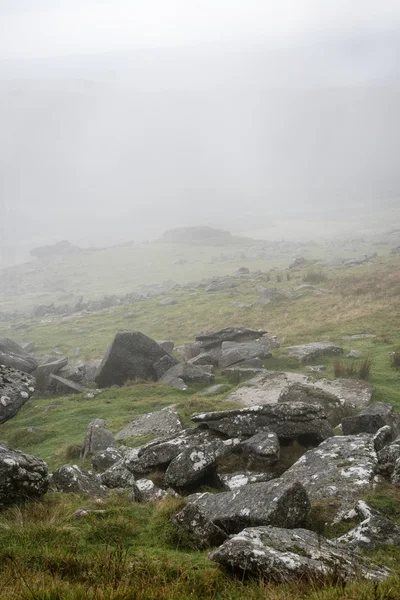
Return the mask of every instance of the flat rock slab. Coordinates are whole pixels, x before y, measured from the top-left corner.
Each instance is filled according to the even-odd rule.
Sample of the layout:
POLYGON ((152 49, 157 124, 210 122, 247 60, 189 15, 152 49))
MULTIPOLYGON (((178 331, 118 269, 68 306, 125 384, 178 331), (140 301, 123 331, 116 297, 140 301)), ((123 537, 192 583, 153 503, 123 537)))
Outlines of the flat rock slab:
POLYGON ((289 356, 297 359, 301 363, 306 363, 325 356, 335 356, 343 354, 343 349, 337 345, 329 342, 312 342, 312 343, 301 345, 288 347, 287 349, 289 356))
POLYGON ((281 481, 289 483, 295 481, 301 481, 311 500, 316 499, 338 499, 341 503, 341 510, 349 510, 360 497, 372 489, 375 474, 377 470, 377 456, 372 435, 365 434, 358 436, 335 436, 324 441, 318 447, 307 452, 280 477, 281 481))
POLYGON ((394 411, 394 407, 386 403, 376 403, 367 407, 359 414, 347 417, 342 422, 342 430, 345 435, 352 435, 360 433, 375 433, 380 429, 385 426, 391 427, 394 437, 400 432, 400 415, 394 411))
POLYGON ((31 373, 37 368, 38 364, 35 358, 33 357, 18 344, 10 339, 4 338, 0 338, 0 364, 26 373, 31 373))
POLYGON ((225 474, 219 476, 221 481, 228 490, 233 491, 245 486, 256 483, 265 482, 269 481, 275 478, 274 474, 270 473, 258 473, 250 471, 244 471, 246 472, 241 472, 225 474))
POLYGON ((5 422, 15 416, 22 407, 30 398, 35 390, 35 379, 26 373, 0 364, 0 424, 5 422))
POLYGON ((98 452, 105 450, 116 445, 114 436, 107 426, 105 420, 101 419, 95 419, 88 424, 84 442, 81 449, 81 458, 85 458, 90 455, 94 455, 98 452))
POLYGON ((53 472, 52 484, 58 491, 68 493, 79 493, 98 498, 106 497, 107 493, 107 488, 102 485, 100 476, 95 474, 90 471, 86 471, 75 465, 65 465, 53 472))
POLYGON ((131 422, 118 433, 116 435, 116 440, 124 439, 128 437, 152 434, 162 437, 168 437, 181 431, 182 431, 182 425, 178 414, 175 408, 169 407, 159 411, 148 413, 139 417, 131 422))
POLYGON ((201 348, 207 349, 221 347, 222 343, 227 341, 236 342, 247 342, 261 338, 266 332, 264 329, 256 330, 243 327, 230 327, 219 330, 216 330, 201 332, 196 335, 196 342, 200 342, 201 348))
POLYGON ((28 499, 37 499, 44 495, 47 491, 49 486, 48 469, 47 464, 42 460, 34 456, 29 455, 19 451, 10 449, 5 444, 0 444, 0 508, 6 506, 19 502, 24 502, 28 499))
POLYGON ((327 578, 338 578, 342 581, 347 581, 361 577, 373 581, 381 581, 390 575, 389 571, 374 564, 351 552, 338 547, 337 543, 305 529, 292 529, 272 527, 252 527, 246 529, 226 541, 209 555, 209 559, 235 571, 239 570, 247 574, 251 574, 276 583, 285 583, 291 580, 311 580, 316 581, 327 578))

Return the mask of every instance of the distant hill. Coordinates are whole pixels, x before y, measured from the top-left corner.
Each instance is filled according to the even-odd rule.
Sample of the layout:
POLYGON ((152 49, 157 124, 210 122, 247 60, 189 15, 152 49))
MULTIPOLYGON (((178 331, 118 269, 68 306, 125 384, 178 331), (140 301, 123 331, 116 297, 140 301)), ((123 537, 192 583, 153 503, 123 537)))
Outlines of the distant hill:
POLYGON ((181 243, 188 244, 221 245, 232 245, 255 242, 250 238, 232 235, 230 232, 206 226, 197 226, 195 227, 181 227, 168 230, 163 234, 160 240, 163 243, 181 243))

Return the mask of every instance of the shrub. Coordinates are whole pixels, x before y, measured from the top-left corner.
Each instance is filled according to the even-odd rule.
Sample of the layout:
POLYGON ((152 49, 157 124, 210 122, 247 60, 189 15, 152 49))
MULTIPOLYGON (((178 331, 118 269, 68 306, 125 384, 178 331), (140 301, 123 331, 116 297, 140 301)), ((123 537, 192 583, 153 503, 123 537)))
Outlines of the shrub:
POLYGON ((359 366, 358 373, 359 378, 364 380, 368 378, 370 374, 373 362, 371 358, 366 358, 361 361, 361 362, 359 366))
POLYGON ((326 274, 321 271, 308 271, 303 277, 303 281, 307 283, 314 284, 323 282, 327 280, 327 278, 326 274))
POLYGON ((392 353, 390 359, 392 369, 393 368, 397 370, 399 370, 400 368, 400 350, 397 350, 392 353))

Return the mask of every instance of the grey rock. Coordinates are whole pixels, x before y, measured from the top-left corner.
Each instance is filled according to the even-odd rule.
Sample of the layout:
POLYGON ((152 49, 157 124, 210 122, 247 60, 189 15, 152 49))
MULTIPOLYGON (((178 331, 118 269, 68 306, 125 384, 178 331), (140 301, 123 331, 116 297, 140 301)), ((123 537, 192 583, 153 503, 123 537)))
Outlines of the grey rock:
POLYGON ((64 378, 58 375, 53 374, 49 376, 51 380, 57 382, 57 384, 61 384, 61 387, 58 387, 58 391, 70 394, 73 393, 80 394, 85 391, 85 387, 77 383, 64 378))
POLYGON ((210 521, 194 503, 190 502, 184 509, 171 518, 172 525, 182 534, 186 534, 192 541, 193 547, 200 550, 213 546, 217 546, 222 543, 226 538, 226 533, 217 525, 210 521))
POLYGON ((0 508, 20 502, 24 502, 28 499, 36 499, 41 497, 47 492, 49 484, 48 471, 47 464, 42 460, 34 456, 29 455, 17 450, 13 450, 9 448, 4 444, 0 444, 0 508))
POLYGON ((287 299, 291 294, 288 290, 284 290, 275 288, 269 288, 264 290, 260 296, 257 301, 259 304, 266 305, 283 299, 287 299))
POLYGON ((217 431, 230 437, 252 436, 261 431, 268 430, 276 433, 280 439, 302 439, 310 443, 319 443, 332 435, 333 431, 326 418, 323 409, 319 406, 297 402, 272 405, 268 404, 247 408, 199 414, 192 417, 193 422, 206 424, 212 430, 217 431))
POLYGON ((160 382, 164 385, 178 389, 182 391, 187 391, 188 387, 184 381, 179 377, 172 376, 168 375, 165 375, 160 382))
POLYGON ((104 517, 106 513, 106 511, 105 510, 87 509, 78 509, 73 513, 72 518, 79 520, 92 516, 100 517, 104 517))
POLYGON ((173 305, 177 304, 177 300, 173 298, 167 297, 169 298, 165 298, 159 301, 159 304, 162 306, 166 306, 173 305))
POLYGON ((135 481, 135 478, 131 471, 126 468, 123 458, 112 465, 104 472, 100 476, 100 480, 102 484, 108 488, 114 489, 119 488, 132 488, 135 481))
POLYGON ((196 342, 200 342, 200 347, 204 349, 216 348, 220 348, 223 342, 229 341, 234 342, 246 342, 261 338, 266 332, 265 330, 257 330, 241 327, 229 327, 220 330, 216 330, 201 332, 196 335, 196 342))
POLYGON ((35 343, 33 342, 22 342, 19 344, 24 351, 24 352, 28 353, 32 353, 35 349, 35 343))
POLYGON ((218 360, 213 353, 209 352, 203 352, 198 355, 190 359, 189 359, 188 363, 195 365, 207 365, 218 366, 218 360))
POLYGON ((376 452, 378 452, 391 442, 393 441, 393 432, 391 426, 385 425, 378 430, 375 434, 373 438, 374 447, 376 452))
POLYGON ((100 477, 90 471, 86 471, 75 465, 65 465, 53 472, 52 479, 52 484, 58 491, 68 493, 80 493, 99 498, 104 498, 107 494, 107 489, 102 485, 100 477))
POLYGON ((325 365, 309 365, 306 367, 307 371, 308 371, 312 373, 321 373, 325 371, 326 369, 325 365))
POLYGON ((363 356, 363 352, 355 350, 351 350, 347 355, 348 358, 359 358, 363 356))
POLYGON ((182 429, 182 425, 178 414, 175 408, 169 407, 159 411, 148 413, 139 417, 131 422, 116 435, 116 439, 119 440, 127 438, 127 437, 154 434, 160 437, 169 437, 174 434, 179 433, 182 429))
POLYGON ((222 345, 222 353, 219 362, 219 366, 222 370, 227 367, 247 360, 256 358, 265 359, 272 356, 271 349, 267 338, 261 338, 261 339, 248 342, 234 343, 236 342, 224 342, 222 345))
POLYGON ((195 383, 210 384, 214 381, 213 367, 210 365, 194 365, 187 363, 179 363, 168 370, 159 380, 160 383, 170 384, 171 379, 174 379, 178 378, 184 381, 185 384, 191 384, 195 383))
POLYGON ((192 358, 198 355, 203 352, 203 346, 198 342, 187 342, 184 344, 176 348, 180 355, 182 360, 185 362, 189 361, 192 358))
POLYGON ((0 364, 26 373, 32 373, 38 367, 37 361, 17 343, 7 338, 0 338, 0 364))
MULTIPOLYGON (((265 368, 256 367, 242 366, 240 362, 239 364, 232 366, 222 370, 221 373, 223 375, 228 376, 232 374, 237 374, 240 379, 250 379, 265 372, 265 368)), ((245 362, 250 362, 249 360, 245 362)))
POLYGON ((111 345, 105 355, 100 366, 96 377, 96 381, 99 387, 109 387, 113 385, 122 385, 129 379, 134 379, 138 378, 147 379, 156 379, 156 374, 154 370, 154 363, 167 353, 158 343, 137 331, 120 331, 116 335, 111 345))
POLYGON ((210 284, 205 287, 205 291, 208 292, 215 292, 238 287, 240 285, 234 280, 227 279, 225 280, 220 280, 211 282, 210 284))
POLYGON ((393 475, 397 461, 400 459, 400 438, 398 438, 378 452, 377 456, 378 460, 378 472, 386 478, 391 479, 393 475))
POLYGON ((0 424, 4 423, 16 415, 22 407, 30 398, 35 390, 35 379, 26 373, 6 366, 0 365, 0 424))
POLYGON ((344 337, 341 339, 348 340, 354 340, 363 339, 376 338, 376 334, 353 334, 351 335, 342 336, 344 337))
POLYGON ((105 421, 102 419, 95 419, 88 424, 84 442, 81 449, 81 457, 85 458, 90 455, 93 455, 100 451, 106 450, 108 448, 116 445, 114 436, 107 426, 105 421))
POLYGON ((158 380, 170 369, 177 364, 178 361, 175 358, 168 354, 163 356, 153 364, 156 378, 158 380))
POLYGON ((273 432, 263 431, 258 433, 241 443, 241 446, 243 453, 251 458, 261 459, 266 464, 272 464, 277 462, 280 457, 280 446, 278 436, 273 432))
POLYGON ((271 473, 256 473, 252 471, 246 471, 242 472, 239 472, 219 475, 220 480, 227 489, 231 491, 234 491, 244 486, 256 483, 265 482, 269 481, 275 478, 275 475, 271 473))
POLYGON ((113 447, 109 447, 94 454, 91 461, 94 469, 101 472, 105 471, 114 465, 114 464, 123 459, 123 454, 119 448, 113 447))
POLYGON ((37 368, 33 373, 33 374, 36 379, 36 387, 40 392, 45 392, 49 386, 50 380, 50 375, 56 374, 63 368, 68 365, 68 359, 69 358, 65 357, 60 359, 54 360, 52 357, 51 361, 40 364, 37 368))
POLYGON ((138 479, 133 485, 133 490, 132 499, 138 502, 149 502, 154 501, 161 500, 167 497, 168 493, 155 485, 151 480, 147 479, 138 479))
POLYGON ((315 581, 336 578, 340 581, 356 580, 361 577, 369 580, 378 581, 384 580, 390 574, 387 569, 379 567, 354 553, 338 547, 336 543, 305 529, 290 529, 278 527, 251 527, 245 529, 225 542, 218 548, 209 554, 209 558, 225 567, 277 583, 286 583, 292 580, 310 580, 315 581))
POLYGON ((239 488, 235 491, 213 494, 205 493, 200 495, 186 506, 175 518, 175 525, 184 524, 185 530, 190 531, 191 525, 187 518, 191 513, 191 504, 195 505, 200 512, 204 519, 219 527, 226 535, 237 533, 246 527, 260 525, 295 527, 302 525, 307 517, 310 507, 309 499, 302 485, 298 482, 288 485, 275 480, 263 483, 257 483, 239 488))
POLYGON ((170 354, 173 352, 174 348, 174 342, 169 340, 157 340, 157 342, 166 352, 170 354))
POLYGON ((325 356, 335 356, 343 354, 343 349, 335 344, 328 342, 312 342, 312 343, 301 345, 288 347, 288 355, 297 359, 301 363, 306 363, 325 356))
POLYGON ((340 504, 339 513, 354 506, 355 501, 372 489, 374 477, 377 470, 377 455, 374 448, 373 436, 366 434, 358 436, 337 436, 329 438, 320 444, 317 448, 309 450, 280 477, 280 481, 289 483, 295 481, 301 481, 311 500, 328 498, 339 500, 340 504))
POLYGON ((355 512, 359 517, 363 519, 362 522, 346 534, 336 539, 337 544, 343 544, 348 548, 358 548, 369 551, 384 545, 400 546, 400 527, 392 522, 377 511, 373 510, 364 501, 359 501, 355 508, 355 512))
POLYGON ((382 426, 389 425, 392 429, 394 434, 399 433, 399 417, 390 404, 384 403, 374 403, 366 408, 360 413, 343 419, 342 424, 342 430, 345 435, 354 435, 360 433, 376 433, 382 426))

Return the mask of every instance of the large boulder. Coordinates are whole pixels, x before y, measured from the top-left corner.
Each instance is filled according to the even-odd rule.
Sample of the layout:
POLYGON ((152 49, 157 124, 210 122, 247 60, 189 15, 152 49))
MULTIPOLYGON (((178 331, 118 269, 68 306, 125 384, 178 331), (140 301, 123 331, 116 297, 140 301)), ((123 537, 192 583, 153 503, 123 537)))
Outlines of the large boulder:
POLYGON ((192 417, 193 422, 205 424, 212 430, 222 433, 231 438, 238 437, 249 437, 266 430, 276 433, 280 439, 296 439, 309 443, 319 443, 334 434, 326 418, 323 409, 317 406, 296 402, 270 405, 253 406, 249 408, 238 409, 199 414, 192 417))
POLYGON ((291 580, 312 580, 313 582, 326 579, 344 582, 349 580, 363 578, 379 582, 389 576, 389 571, 370 562, 358 555, 337 546, 337 543, 305 529, 290 529, 278 527, 251 527, 245 529, 225 542, 209 555, 210 559, 234 571, 238 571, 277 583, 286 583, 291 580))
POLYGON ((154 369, 157 381, 171 368, 177 364, 176 359, 172 356, 168 354, 163 356, 158 360, 154 364, 154 369))
POLYGON ((15 416, 21 408, 30 398, 35 390, 35 379, 31 376, 25 373, 12 368, 0 365, 0 424, 5 422, 15 416))
POLYGON ((125 427, 116 435, 116 439, 119 440, 134 436, 153 434, 159 437, 169 437, 182 431, 182 427, 179 416, 175 408, 169 407, 158 411, 145 414, 135 419, 125 427))
POLYGON ((219 367, 222 369, 232 365, 256 358, 265 359, 272 356, 271 349, 267 338, 261 338, 261 339, 248 342, 243 342, 239 343, 233 342, 223 342, 222 347, 222 353, 219 359, 219 367))
POLYGON ((359 498, 372 489, 374 479, 377 469, 377 458, 372 435, 365 434, 358 436, 335 436, 324 441, 316 448, 308 451, 295 462, 280 478, 282 482, 290 483, 296 481, 301 481, 311 500, 318 499, 337 499, 340 504, 340 512, 350 509, 359 498))
POLYGON ((97 498, 104 498, 107 494, 107 488, 105 488, 101 481, 100 476, 95 474, 90 471, 86 471, 75 465, 65 465, 53 472, 52 481, 52 486, 58 491, 68 493, 79 493, 91 496, 97 498))
POLYGON ((50 359, 46 359, 44 363, 40 364, 37 368, 33 373, 36 379, 36 385, 37 389, 41 392, 45 392, 48 388, 51 380, 50 377, 51 375, 56 374, 62 369, 68 365, 68 358, 66 357, 59 359, 54 360, 54 356, 50 359))
POLYGON ((125 465, 123 460, 120 460, 109 467, 105 472, 100 475, 100 480, 102 484, 108 488, 132 488, 135 481, 135 478, 131 471, 128 470, 125 465))
POLYGON ((354 435, 360 433, 375 433, 381 428, 387 425, 391 427, 394 437, 399 433, 400 423, 399 415, 390 404, 378 402, 369 406, 356 415, 350 416, 343 419, 342 424, 342 430, 345 435, 354 435))
POLYGON ((105 471, 114 465, 114 464, 123 459, 123 452, 118 448, 111 446, 94 454, 91 460, 93 468, 97 471, 101 472, 105 471))
POLYGON ((150 502, 154 501, 161 500, 167 497, 168 494, 169 493, 155 485, 153 481, 143 478, 136 481, 133 485, 133 490, 132 494, 131 499, 140 502, 150 502))
POLYGON ((242 450, 245 455, 249 457, 251 461, 259 461, 266 465, 273 464, 279 460, 280 454, 280 446, 278 437, 275 432, 261 431, 245 441, 241 445, 242 450))
POLYGON ((247 342, 261 338, 267 332, 264 330, 255 330, 243 327, 230 327, 219 330, 216 330, 201 332, 196 335, 195 341, 200 343, 200 348, 203 349, 220 348, 223 342, 229 341, 234 342, 247 342))
POLYGON ((292 383, 282 390, 277 402, 302 402, 308 404, 318 405, 322 406, 329 422, 333 426, 340 424, 345 417, 351 415, 355 410, 354 406, 345 402, 343 398, 340 398, 332 392, 326 391, 314 385, 309 385, 301 383, 292 383))
POLYGON ((186 384, 200 383, 203 384, 209 384, 213 383, 214 379, 213 367, 210 365, 195 365, 187 362, 185 363, 179 363, 171 368, 160 378, 159 382, 168 385, 173 381, 177 379, 181 380, 186 384))
POLYGON ((347 533, 336 540, 337 544, 343 544, 348 548, 357 548, 369 551, 384 545, 400 546, 400 527, 385 517, 377 511, 372 509, 363 501, 359 501, 356 506, 354 511, 358 517, 363 519, 361 523, 347 533))
POLYGON ((301 363, 305 363, 327 356, 335 356, 343 354, 343 348, 342 348, 335 344, 330 342, 311 342, 313 343, 288 347, 288 355, 297 359, 301 363))
MULTIPOLYGON (((177 528, 196 536, 196 528, 191 519, 193 505, 197 508, 204 521, 208 521, 227 535, 237 533, 246 527, 261 525, 277 526, 291 528, 298 527, 304 524, 310 508, 310 502, 303 486, 298 481, 287 485, 276 480, 263 483, 257 483, 239 488, 238 490, 216 494, 205 493, 196 495, 186 506, 183 510, 174 517, 173 523, 177 528)), ((206 540, 202 539, 203 547, 206 540)))
POLYGON ((95 419, 88 424, 84 442, 81 449, 81 458, 85 458, 90 455, 93 455, 110 447, 116 446, 115 438, 111 431, 108 428, 104 419, 95 419))
POLYGON ((38 365, 37 361, 17 343, 7 338, 0 338, 0 364, 8 367, 28 373, 34 372, 38 365))
POLYGON ((29 455, 17 450, 13 450, 9 448, 4 444, 0 444, 0 508, 31 499, 41 498, 47 491, 49 486, 48 469, 47 464, 42 460, 34 456, 29 455))
POLYGON ((377 456, 378 460, 378 472, 386 478, 392 480, 394 475, 396 481, 397 475, 400 471, 400 436, 393 441, 393 442, 386 446, 378 452, 377 456))
POLYGON ((111 345, 107 351, 102 361, 96 376, 96 381, 99 387, 109 387, 113 385, 123 385, 128 379, 149 379, 156 380, 156 375, 154 365, 161 357, 167 355, 167 352, 156 342, 138 331, 120 331, 116 335, 111 345))

